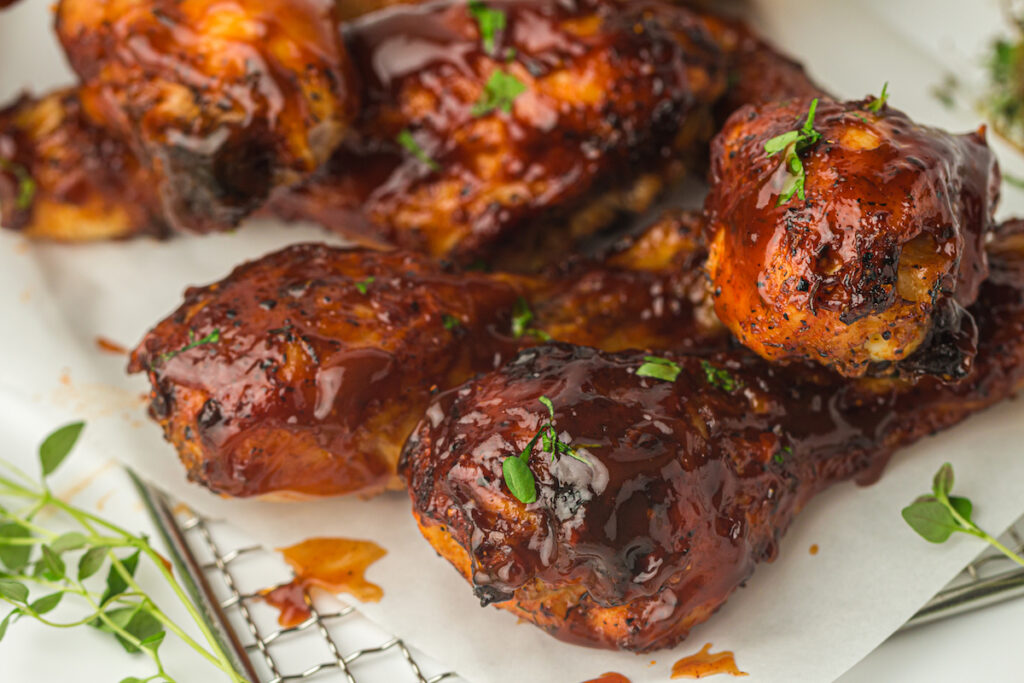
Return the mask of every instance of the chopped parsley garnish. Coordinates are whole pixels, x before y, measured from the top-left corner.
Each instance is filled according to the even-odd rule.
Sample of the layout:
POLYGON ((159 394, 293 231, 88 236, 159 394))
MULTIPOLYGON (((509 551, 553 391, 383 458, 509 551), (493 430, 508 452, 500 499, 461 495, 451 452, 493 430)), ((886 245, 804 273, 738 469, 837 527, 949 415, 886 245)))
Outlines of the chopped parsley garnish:
POLYGON ((479 100, 474 104, 471 112, 474 117, 481 117, 498 109, 506 113, 511 113, 513 103, 517 97, 527 90, 526 85, 512 75, 500 70, 495 70, 492 74, 485 85, 484 90, 479 100))
POLYGON ((399 134, 396 141, 411 154, 415 158, 434 171, 440 171, 440 166, 435 160, 431 158, 416 140, 411 132, 407 129, 403 129, 399 134))
POLYGON ((888 98, 887 87, 889 82, 885 82, 879 97, 875 98, 864 107, 865 109, 874 113, 878 113, 885 105, 888 98))
POLYGON ((176 350, 161 353, 158 357, 160 361, 166 361, 182 353, 200 346, 208 344, 214 344, 220 342, 220 331, 218 327, 202 338, 197 340, 195 331, 190 329, 188 333, 189 343, 176 350))
POLYGON ((512 336, 517 339, 527 335, 533 336, 542 341, 549 341, 552 339, 550 335, 542 330, 528 326, 535 316, 524 297, 519 297, 516 302, 513 310, 512 321, 512 336))
POLYGON ((769 158, 780 152, 784 152, 784 164, 789 174, 789 178, 783 187, 776 205, 780 206, 786 203, 796 194, 800 200, 805 200, 805 170, 799 154, 816 143, 821 139, 821 134, 814 129, 814 119, 819 98, 815 98, 810 104, 807 117, 802 127, 772 138, 765 143, 765 150, 769 158))
MULTIPOLYGON (((529 467, 529 460, 538 441, 541 443, 542 451, 550 454, 552 463, 559 455, 567 455, 588 465, 589 461, 579 454, 573 446, 561 440, 554 426, 554 411, 552 402, 547 396, 541 396, 538 400, 547 408, 549 415, 548 421, 541 425, 537 432, 519 455, 505 458, 502 464, 503 478, 510 491, 520 501, 528 504, 536 501, 537 495, 535 479, 529 467)), ((600 444, 580 444, 579 447, 598 447, 600 444)))
POLYGON ((673 361, 659 357, 649 356, 644 356, 644 363, 636 370, 636 375, 640 377, 648 377, 663 380, 669 382, 674 382, 677 378, 681 371, 681 367, 673 361))
POLYGON ((461 326, 461 320, 455 316, 445 313, 442 317, 443 325, 446 330, 450 331, 461 326))
POLYGON ((776 452, 773 457, 774 461, 780 464, 784 462, 785 458, 783 454, 790 455, 793 453, 792 448, 788 446, 784 446, 780 452, 776 452))
POLYGON ((371 276, 354 284, 358 292, 363 295, 366 295, 368 291, 368 286, 374 282, 376 278, 371 276))
POLYGON ((35 196, 37 188, 36 182, 25 168, 21 165, 0 157, 0 170, 8 171, 14 175, 18 183, 18 195, 16 201, 16 208, 19 210, 25 210, 30 207, 35 196))
POLYGON ((710 384, 727 392, 733 392, 743 384, 734 378, 727 370, 717 367, 705 360, 701 360, 701 366, 705 373, 706 381, 710 384))
POLYGON ((486 52, 490 53, 494 51, 496 43, 496 34, 504 30, 507 24, 507 17, 504 11, 492 9, 479 0, 468 0, 468 10, 478 24, 483 45, 486 52))

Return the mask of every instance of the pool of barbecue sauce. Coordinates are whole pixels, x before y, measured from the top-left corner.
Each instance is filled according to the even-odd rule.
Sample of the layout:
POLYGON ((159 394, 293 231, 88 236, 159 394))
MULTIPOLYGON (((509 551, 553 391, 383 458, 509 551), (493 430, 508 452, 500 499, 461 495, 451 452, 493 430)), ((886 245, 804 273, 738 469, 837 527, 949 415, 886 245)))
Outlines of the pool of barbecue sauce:
POLYGON ((716 653, 710 652, 711 643, 707 643, 700 651, 692 655, 680 659, 674 663, 672 668, 671 679, 697 679, 720 674, 726 674, 738 677, 750 675, 737 668, 734 655, 731 651, 724 651, 716 653))
POLYGON ((313 538, 289 547, 279 549, 285 560, 292 568, 295 574, 293 581, 262 593, 262 598, 266 603, 279 610, 279 624, 284 627, 296 626, 310 617, 311 613, 306 597, 311 588, 319 588, 332 593, 346 593, 363 602, 377 602, 384 596, 381 588, 365 579, 364 574, 370 565, 385 555, 386 551, 374 542, 339 538, 313 538))

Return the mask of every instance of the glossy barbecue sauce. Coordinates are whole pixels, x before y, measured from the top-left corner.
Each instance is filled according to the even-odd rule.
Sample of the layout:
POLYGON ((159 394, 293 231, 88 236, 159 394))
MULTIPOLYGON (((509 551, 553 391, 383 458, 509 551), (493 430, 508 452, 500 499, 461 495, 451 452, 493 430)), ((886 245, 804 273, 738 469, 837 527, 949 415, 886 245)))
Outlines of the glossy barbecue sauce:
POLYGON ((974 372, 964 381, 950 385, 933 378, 851 380, 814 365, 772 365, 745 351, 731 351, 700 358, 661 354, 679 364, 680 376, 673 382, 635 376, 646 353, 603 354, 589 349, 553 345, 526 350, 502 369, 441 397, 433 407, 446 417, 434 426, 423 422, 408 443, 403 466, 420 520, 439 525, 469 552, 474 589, 484 603, 495 603, 541 625, 558 638, 593 646, 646 650, 672 645, 722 603, 752 572, 756 563, 775 558, 778 539, 810 497, 833 483, 853 478, 865 484, 877 478, 894 449, 943 428, 1012 393, 1024 375, 1024 295, 1013 269, 999 266, 1000 282, 987 282, 974 309, 982 340, 974 372), (502 479, 502 461, 521 452, 546 412, 538 397, 547 395, 554 407, 556 428, 571 443, 586 443, 589 465, 536 452, 529 463, 537 485, 537 502, 523 506, 512 497, 502 479), (551 617, 551 609, 530 596, 537 581, 553 590, 578 584, 586 591, 564 616, 551 617), (626 628, 618 627, 622 612, 605 615, 604 605, 627 606, 626 628), (517 512, 495 514, 499 501, 517 512))
POLYGON ((674 148, 691 115, 704 114, 726 88, 725 57, 700 19, 693 11, 653 2, 618 3, 605 0, 571 0, 562 3, 515 0, 491 3, 506 14, 506 28, 496 33, 494 53, 486 53, 476 21, 463 2, 399 8, 374 14, 345 26, 344 35, 356 68, 366 84, 359 135, 350 137, 315 181, 302 194, 281 198, 277 209, 285 216, 309 216, 337 229, 441 254, 464 256, 487 248, 511 231, 557 208, 560 214, 609 186, 625 184, 620 172, 623 164, 657 170, 679 155, 674 148), (499 69, 526 86, 507 111, 473 112, 493 73, 499 69), (458 207, 444 216, 442 226, 413 214, 430 214, 421 197, 445 198, 458 191, 458 207), (429 165, 394 140, 403 129, 413 134, 419 149, 434 162, 429 165))
POLYGON ((720 674, 726 674, 734 676, 745 676, 750 675, 738 669, 733 653, 729 651, 714 653, 710 652, 711 643, 707 643, 698 653, 681 659, 673 663, 671 679, 697 679, 720 674))
POLYGON ((263 600, 280 611, 279 622, 284 627, 296 626, 310 617, 309 589, 316 587, 333 593, 346 593, 363 602, 377 602, 384 596, 381 588, 365 579, 364 574, 367 568, 386 554, 385 550, 374 542, 339 538, 313 538, 280 550, 296 576, 292 582, 262 593, 263 600))

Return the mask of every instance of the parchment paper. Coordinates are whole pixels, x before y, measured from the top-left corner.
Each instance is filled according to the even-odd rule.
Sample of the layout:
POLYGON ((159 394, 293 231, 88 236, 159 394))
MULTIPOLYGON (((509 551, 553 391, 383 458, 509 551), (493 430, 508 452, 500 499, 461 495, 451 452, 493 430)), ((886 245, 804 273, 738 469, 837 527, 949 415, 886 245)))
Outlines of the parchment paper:
MULTIPOLYGON (((850 484, 837 487, 811 502, 785 537, 778 562, 761 568, 721 611, 676 649, 643 656, 590 650, 563 644, 493 608, 481 609, 464 580, 431 550, 415 529, 404 493, 367 500, 340 500, 290 505, 222 500, 186 483, 174 453, 143 414, 144 379, 124 377, 125 358, 97 350, 97 334, 131 347, 151 324, 176 307, 185 286, 219 279, 240 261, 299 240, 332 240, 316 228, 251 225, 233 234, 156 243, 148 240, 77 247, 30 245, 10 233, 0 235, 0 421, 9 443, 36 443, 43 435, 39 425, 55 426, 74 417, 90 422, 77 458, 119 458, 198 510, 230 520, 265 544, 279 547, 317 534, 374 539, 389 551, 367 574, 386 591, 382 602, 362 607, 372 618, 474 681, 581 681, 612 670, 638 681, 667 681, 672 662, 707 643, 735 651, 738 664, 755 681, 827 681, 835 678, 884 640, 982 548, 966 536, 939 547, 922 542, 900 519, 899 509, 928 487, 932 473, 946 460, 957 468, 957 491, 974 499, 977 521, 994 532, 1003 529, 1024 510, 1024 403, 1009 402, 897 455, 880 483, 865 489, 850 484)), ((913 44, 870 8, 884 4, 766 0, 759 7, 765 32, 809 63, 817 77, 830 88, 854 98, 879 90, 888 79, 891 103, 921 120, 964 131, 979 123, 969 110, 946 110, 928 93, 948 69, 929 55, 927 38, 913 44)), ((56 82, 63 78, 39 2, 0 21, 0 95, 7 97, 22 84, 56 82), (12 44, 46 56, 12 60, 12 44)), ((1024 195, 1008 188, 1003 213, 1024 212, 1024 195)), ((1005 166, 1020 172, 1024 164, 1003 146, 997 145, 1005 166)), ((992 25, 957 25, 957 32, 974 30, 979 46, 992 25)), ((21 447, 7 457, 30 454, 21 447)))

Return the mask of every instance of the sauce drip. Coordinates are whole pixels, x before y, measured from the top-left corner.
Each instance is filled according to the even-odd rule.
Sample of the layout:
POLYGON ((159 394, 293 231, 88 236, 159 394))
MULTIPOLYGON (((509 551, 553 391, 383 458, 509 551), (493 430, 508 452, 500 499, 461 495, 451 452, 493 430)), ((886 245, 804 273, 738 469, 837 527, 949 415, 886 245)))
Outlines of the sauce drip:
POLYGON ((608 672, 601 675, 600 677, 583 682, 585 683, 631 683, 630 679, 620 673, 614 672, 608 672))
POLYGON ((129 351, 121 345, 103 336, 97 336, 95 339, 95 343, 98 349, 104 352, 119 355, 128 355, 129 351))
POLYGON ((306 596, 310 588, 317 587, 332 593, 347 593, 363 602, 378 602, 384 594, 379 586, 366 580, 364 574, 368 567, 386 554, 386 550, 371 541, 320 537, 310 539, 289 547, 279 549, 295 573, 295 578, 292 582, 261 593, 265 602, 280 611, 279 624, 285 627, 292 627, 301 623, 311 615, 306 596))
POLYGON ((728 674, 734 676, 746 676, 749 674, 739 670, 735 662, 734 654, 730 651, 724 651, 716 653, 710 652, 711 643, 707 643, 699 652, 679 660, 672 667, 671 679, 696 679, 719 674, 728 674))

